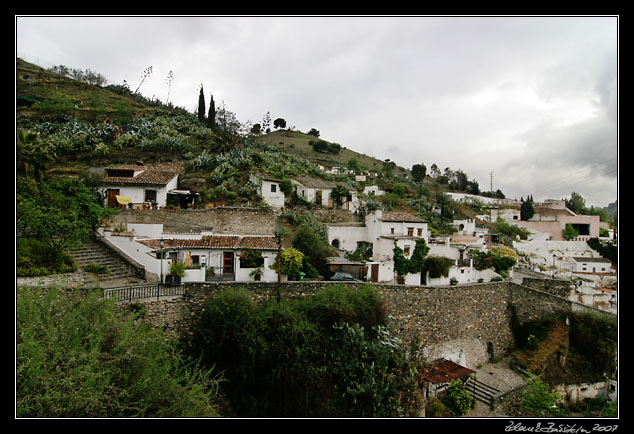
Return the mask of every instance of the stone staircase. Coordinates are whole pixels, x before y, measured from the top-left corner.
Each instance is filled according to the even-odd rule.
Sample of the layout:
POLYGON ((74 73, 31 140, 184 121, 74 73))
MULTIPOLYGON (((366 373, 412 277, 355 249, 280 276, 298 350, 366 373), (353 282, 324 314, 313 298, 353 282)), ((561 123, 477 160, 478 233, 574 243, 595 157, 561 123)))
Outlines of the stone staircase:
POLYGON ((69 252, 79 269, 83 271, 87 274, 93 274, 98 283, 101 288, 140 284, 145 282, 127 262, 106 246, 93 238, 79 246, 69 252), (102 274, 90 273, 83 268, 90 264, 93 264, 106 267, 110 273, 102 274))

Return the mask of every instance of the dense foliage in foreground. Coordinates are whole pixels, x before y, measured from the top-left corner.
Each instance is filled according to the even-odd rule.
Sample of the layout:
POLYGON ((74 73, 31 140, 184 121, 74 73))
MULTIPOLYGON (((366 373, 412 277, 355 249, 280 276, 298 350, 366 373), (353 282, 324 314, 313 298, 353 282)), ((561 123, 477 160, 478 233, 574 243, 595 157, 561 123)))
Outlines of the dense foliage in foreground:
POLYGON ((16 369, 16 416, 21 417, 211 417, 219 415, 215 401, 218 384, 210 369, 202 370, 184 360, 173 342, 167 341, 161 331, 147 324, 135 324, 134 315, 125 315, 109 300, 101 299, 97 293, 67 293, 63 291, 20 288, 17 304, 16 369))
POLYGON ((234 410, 240 417, 385 417, 414 415, 422 399, 419 374, 422 361, 416 351, 409 352, 385 325, 385 315, 378 292, 370 286, 355 289, 337 286, 324 289, 309 297, 279 302, 272 300, 256 304, 247 290, 225 290, 209 301, 193 329, 193 334, 184 345, 191 356, 201 358, 203 365, 221 370, 228 383, 225 389, 234 410))

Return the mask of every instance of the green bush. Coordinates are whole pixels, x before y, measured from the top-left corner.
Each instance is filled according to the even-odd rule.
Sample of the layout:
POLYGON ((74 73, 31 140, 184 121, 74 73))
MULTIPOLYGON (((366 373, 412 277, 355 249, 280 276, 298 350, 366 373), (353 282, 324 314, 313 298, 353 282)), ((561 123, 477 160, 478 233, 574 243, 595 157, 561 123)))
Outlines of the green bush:
POLYGON ((466 390, 463 382, 457 379, 451 381, 450 385, 446 392, 442 396, 441 400, 445 407, 451 415, 459 417, 465 415, 473 405, 474 399, 466 390))
POLYGON ((98 292, 76 294, 55 289, 48 290, 20 288, 17 301, 16 367, 16 416, 21 417, 198 417, 219 416, 215 403, 218 381, 212 378, 210 369, 202 370, 186 361, 161 331, 148 324, 134 324, 135 316, 126 316, 117 309, 113 301, 102 299, 98 292))
POLYGON ((192 336, 182 345, 191 357, 200 357, 204 366, 214 366, 225 374, 228 384, 226 391, 233 408, 240 417, 316 417, 402 415, 411 410, 417 386, 417 365, 384 326, 385 314, 377 291, 369 286, 356 289, 337 285, 317 292, 312 296, 278 302, 272 299, 257 304, 246 289, 225 289, 207 303, 196 319, 192 336))

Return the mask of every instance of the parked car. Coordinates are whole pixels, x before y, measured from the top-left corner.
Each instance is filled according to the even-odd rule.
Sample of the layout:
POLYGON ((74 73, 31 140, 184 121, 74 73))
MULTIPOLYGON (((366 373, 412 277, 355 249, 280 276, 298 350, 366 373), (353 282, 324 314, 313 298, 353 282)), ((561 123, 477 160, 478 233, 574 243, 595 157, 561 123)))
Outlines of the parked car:
POLYGON ((362 282, 362 281, 355 278, 350 274, 345 272, 335 272, 330 278, 331 281, 345 281, 362 282))

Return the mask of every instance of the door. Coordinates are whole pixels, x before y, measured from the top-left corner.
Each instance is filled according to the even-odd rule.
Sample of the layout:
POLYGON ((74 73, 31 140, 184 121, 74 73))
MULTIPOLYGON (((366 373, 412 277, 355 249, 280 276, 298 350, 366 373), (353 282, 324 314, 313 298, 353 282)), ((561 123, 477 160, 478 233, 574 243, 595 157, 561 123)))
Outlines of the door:
POLYGON ((232 252, 223 252, 223 274, 233 274, 234 272, 234 253, 232 252))
POLYGON ((119 206, 117 201, 115 196, 119 195, 120 190, 118 189, 108 189, 107 192, 107 206, 112 208, 116 208, 119 206))
POLYGON ((373 283, 377 283, 378 281, 379 268, 379 264, 372 264, 371 267, 371 280, 373 283))

